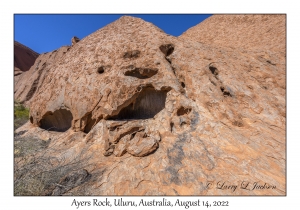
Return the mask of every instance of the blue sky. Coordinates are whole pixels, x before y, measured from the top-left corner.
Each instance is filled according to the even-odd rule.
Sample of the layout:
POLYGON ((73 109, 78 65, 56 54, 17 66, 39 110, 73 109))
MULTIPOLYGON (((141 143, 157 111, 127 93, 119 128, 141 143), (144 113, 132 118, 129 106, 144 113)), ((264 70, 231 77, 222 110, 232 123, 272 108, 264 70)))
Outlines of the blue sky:
MULTIPOLYGON (((40 15, 35 14, 31 15, 27 14, 14 14, 14 40, 15 40, 25 45, 39 53, 43 53, 52 51, 64 45, 70 45, 72 36, 76 36, 81 39, 85 37, 99 29, 123 16, 124 15, 103 14, 101 15, 97 14, 75 15, 60 15, 56 14, 40 15)), ((198 24, 211 15, 207 14, 203 15, 189 14, 176 15, 172 14, 168 15, 150 15, 146 14, 138 15, 125 14, 128 15, 138 17, 152 23, 162 29, 168 34, 175 36, 179 36, 189 28, 198 24)))

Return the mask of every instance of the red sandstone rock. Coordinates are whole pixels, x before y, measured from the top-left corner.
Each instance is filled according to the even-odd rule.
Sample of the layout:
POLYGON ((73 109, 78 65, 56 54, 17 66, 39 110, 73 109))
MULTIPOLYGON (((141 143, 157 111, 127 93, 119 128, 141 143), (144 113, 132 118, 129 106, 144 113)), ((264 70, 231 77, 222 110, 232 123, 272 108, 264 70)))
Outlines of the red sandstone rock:
POLYGON ((39 54, 35 52, 31 49, 27 47, 16 41, 14 41, 14 64, 15 68, 17 68, 22 71, 28 71, 33 64, 35 60, 38 56, 39 54))
POLYGON ((30 71, 25 72, 19 76, 19 78, 15 83, 15 91, 14 98, 21 102, 25 102, 26 105, 29 106, 30 101, 33 96, 38 89, 39 89, 48 73, 48 71, 50 71, 52 65, 56 65, 59 63, 57 63, 64 55, 69 49, 71 47, 65 46, 59 49, 52 52, 46 53, 39 55, 34 64, 29 70, 30 71))
MULTIPOLYGON (((24 135, 34 135, 44 139, 52 138, 48 149, 42 154, 50 160, 55 157, 58 162, 49 166, 71 163, 75 159, 85 166, 92 179, 62 193, 69 195, 282 195, 286 193, 285 160, 286 108, 285 104, 286 88, 285 80, 286 76, 284 52, 285 34, 280 40, 274 33, 266 35, 275 43, 263 45, 256 38, 262 26, 260 22, 247 29, 254 41, 245 38, 239 47, 230 48, 230 42, 217 37, 218 42, 212 43, 208 39, 203 43, 190 38, 189 31, 179 38, 169 36, 155 26, 138 18, 125 16, 86 37, 68 50, 63 50, 58 60, 49 61, 50 56, 42 55, 41 64, 45 63, 46 67, 37 66, 38 59, 27 77, 36 87, 28 102, 26 97, 31 91, 23 87, 16 95, 30 105, 30 121, 17 131, 28 130, 24 135), (276 186, 276 189, 250 190, 221 190, 216 187, 219 181, 239 185, 246 180, 251 186, 255 182, 276 186), (212 182, 212 188, 207 188, 207 182, 212 182), (23 88, 28 93, 20 93, 23 88)), ((257 16, 247 16, 247 22, 232 22, 232 17, 224 15, 220 24, 228 25, 232 38, 240 35, 241 28, 248 27, 248 22, 256 23, 257 16)), ((268 16, 265 25, 272 24, 286 16, 268 16)), ((213 20, 214 31, 206 30, 201 32, 207 36, 219 30, 213 20)), ((209 19, 194 28, 191 33, 200 27, 209 28, 209 19)))
POLYGON ((15 84, 18 80, 20 75, 24 72, 29 70, 30 68, 34 63, 39 54, 35 52, 31 49, 27 47, 16 41, 14 41, 14 76, 15 84))
POLYGON ((281 53, 285 56, 286 48, 286 15, 259 15, 214 15, 205 20, 201 23, 191 28, 182 34, 180 38, 192 40, 216 46, 228 47, 228 48, 251 51, 264 51, 265 53, 269 51, 281 53))

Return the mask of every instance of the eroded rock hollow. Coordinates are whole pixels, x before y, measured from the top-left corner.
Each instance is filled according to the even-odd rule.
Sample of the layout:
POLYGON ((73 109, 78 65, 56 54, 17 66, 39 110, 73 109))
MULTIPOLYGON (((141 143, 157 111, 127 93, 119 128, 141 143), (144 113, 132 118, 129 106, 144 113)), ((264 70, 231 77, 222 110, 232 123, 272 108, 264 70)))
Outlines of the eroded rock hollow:
POLYGON ((147 119, 152 118, 163 109, 165 108, 165 103, 167 95, 167 91, 166 90, 158 91, 156 90, 152 87, 147 87, 142 90, 134 100, 127 106, 121 109, 121 111, 116 115, 109 118, 110 120, 114 119, 118 120, 139 119, 147 119))
POLYGON ((56 131, 63 132, 68 130, 71 126, 71 125, 73 118, 72 113, 68 110, 64 109, 60 109, 55 111, 53 112, 55 113, 49 112, 48 112, 44 115, 40 121, 40 128, 45 129, 49 131, 56 131))

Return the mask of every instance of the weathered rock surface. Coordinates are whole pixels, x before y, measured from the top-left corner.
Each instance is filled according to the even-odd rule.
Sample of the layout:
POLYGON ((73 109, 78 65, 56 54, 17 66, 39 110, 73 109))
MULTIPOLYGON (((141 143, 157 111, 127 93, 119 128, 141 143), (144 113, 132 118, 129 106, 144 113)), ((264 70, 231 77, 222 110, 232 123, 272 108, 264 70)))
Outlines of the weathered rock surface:
POLYGON ((221 46, 231 48, 238 48, 242 50, 251 50, 279 52, 285 55, 286 45, 286 15, 274 15, 214 15, 194 27, 191 28, 181 35, 180 37, 184 39, 188 39, 216 46, 221 46))
MULTIPOLYGON (((44 60, 46 67, 37 67, 41 73, 30 73, 29 81, 34 82, 37 74, 42 75, 36 84, 36 89, 29 99, 30 109, 30 122, 16 131, 29 130, 22 135, 34 135, 44 139, 52 138, 49 147, 42 155, 50 160, 49 166, 71 163, 75 159, 79 159, 92 178, 72 189, 57 194, 75 195, 285 195, 286 189, 285 176, 286 172, 285 133, 286 112, 285 101, 286 91, 285 76, 285 59, 271 48, 258 50, 234 49, 195 41, 183 36, 179 38, 167 35, 157 27, 138 18, 125 16, 84 38, 48 66, 48 58, 44 60), (235 190, 228 188, 220 189, 218 182, 240 186, 235 190), (256 181, 260 185, 277 186, 273 189, 252 189, 256 181), (247 182, 249 190, 239 188, 247 182), (56 157, 57 163, 51 163, 51 157, 56 157)), ((277 41, 279 46, 285 45, 285 37, 281 40, 276 37, 269 42, 277 41)), ((27 102, 26 94, 18 92, 17 96, 27 102)), ((230 23, 231 30, 239 34, 239 29, 234 30, 235 24, 230 23)), ((257 30, 248 29, 256 37, 257 30)), ((249 15, 249 19, 257 17, 249 15)), ((208 35, 212 31, 204 31, 208 35)))
POLYGON ((19 79, 19 75, 20 75, 24 72, 29 70, 30 68, 34 63, 39 54, 35 52, 31 49, 27 47, 16 41, 14 41, 14 76, 15 84, 18 79, 19 79))
POLYGON ((38 56, 34 63, 29 70, 25 72, 20 75, 19 76, 18 80, 15 80, 14 96, 17 100, 21 102, 25 102, 25 103, 28 107, 30 104, 31 99, 36 92, 42 85, 45 78, 48 74, 50 70, 51 72, 52 65, 59 65, 59 61, 69 49, 71 47, 65 46, 64 46, 59 49, 52 52, 42 54, 38 56))

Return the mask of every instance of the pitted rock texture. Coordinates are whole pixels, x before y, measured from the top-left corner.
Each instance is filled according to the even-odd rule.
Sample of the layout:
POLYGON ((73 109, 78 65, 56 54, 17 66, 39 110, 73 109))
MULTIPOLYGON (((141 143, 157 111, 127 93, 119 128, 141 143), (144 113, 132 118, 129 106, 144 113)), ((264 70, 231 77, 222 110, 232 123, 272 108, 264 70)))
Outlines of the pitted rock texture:
MULTIPOLYGON (((14 98, 23 103, 25 103, 26 106, 30 106, 30 102, 33 96, 39 88, 43 85, 45 77, 49 74, 49 71, 51 71, 52 65, 59 65, 59 61, 69 49, 71 47, 65 46, 59 49, 52 52, 42 54, 38 56, 34 63, 28 71, 20 75, 18 80, 16 81, 15 79, 14 98)), ((53 79, 55 78, 54 76, 53 79)))
MULTIPOLYGON (((275 51, 246 51, 202 43, 183 37, 177 38, 166 34, 155 26, 138 18, 125 16, 79 41, 46 70, 41 70, 44 79, 39 81, 35 92, 30 99, 30 111, 31 121, 16 131, 28 130, 22 135, 37 135, 41 138, 51 138, 49 149, 43 153, 43 157, 58 157, 58 161, 55 165, 66 164, 77 158, 85 165, 91 179, 66 192, 59 192, 65 195, 286 195, 285 173, 286 155, 285 151, 286 113, 285 101, 286 91, 285 77, 286 79, 285 60, 275 51), (43 127, 43 121, 49 113, 54 113, 58 110, 68 110, 72 116, 69 128, 63 132, 49 131, 43 127), (277 187, 275 189, 247 190, 221 190, 216 187, 219 181, 239 185, 244 181, 249 182, 252 187, 254 182, 277 187), (213 183, 212 187, 207 187, 208 182, 213 183)), ((60 114, 46 121, 52 125, 60 114)), ((275 38, 279 46, 284 45, 285 39, 279 40, 275 38)), ((257 30, 252 30, 253 37, 257 34, 257 30)), ((231 24, 232 31, 239 32, 234 30, 235 24, 231 24)))
POLYGON ((259 15, 214 15, 208 18, 201 23, 189 29, 179 37, 185 39, 189 39, 215 46, 220 46, 232 48, 238 48, 246 50, 272 51, 275 52, 285 53, 286 47, 286 15, 276 15, 272 14, 264 15, 259 15))

